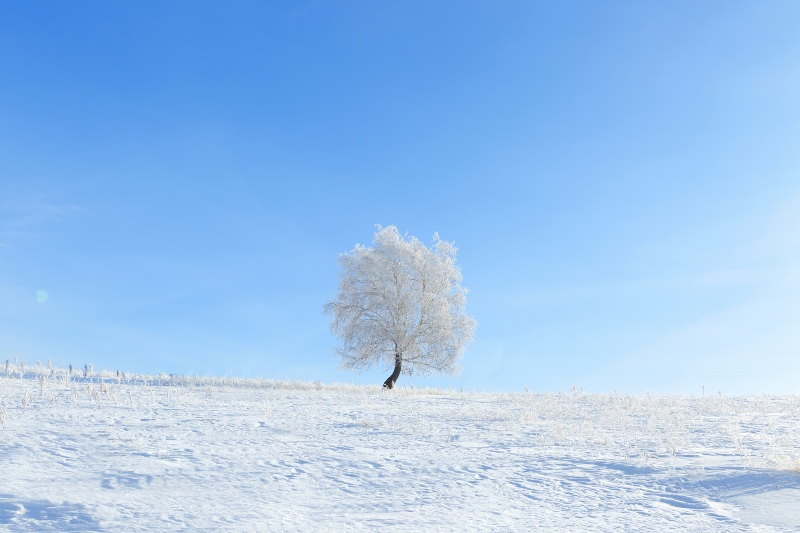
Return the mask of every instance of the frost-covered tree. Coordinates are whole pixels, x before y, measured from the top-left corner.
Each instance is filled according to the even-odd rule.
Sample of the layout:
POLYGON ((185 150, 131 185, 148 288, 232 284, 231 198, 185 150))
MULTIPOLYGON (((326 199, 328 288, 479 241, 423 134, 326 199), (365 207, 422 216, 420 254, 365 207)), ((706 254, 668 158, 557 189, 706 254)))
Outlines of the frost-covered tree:
POLYGON ((395 226, 378 227, 371 247, 357 245, 351 252, 339 255, 340 274, 338 292, 335 299, 325 305, 325 312, 331 316, 331 330, 341 341, 336 352, 344 369, 367 369, 375 365, 395 369, 383 385, 391 390, 401 373, 428 375, 434 372, 457 374, 460 370, 459 362, 467 346, 473 339, 476 321, 465 312, 467 290, 461 286, 462 275, 456 264, 456 248, 453 243, 440 240, 436 233, 433 238, 433 245, 430 249, 415 237, 402 237, 395 226))

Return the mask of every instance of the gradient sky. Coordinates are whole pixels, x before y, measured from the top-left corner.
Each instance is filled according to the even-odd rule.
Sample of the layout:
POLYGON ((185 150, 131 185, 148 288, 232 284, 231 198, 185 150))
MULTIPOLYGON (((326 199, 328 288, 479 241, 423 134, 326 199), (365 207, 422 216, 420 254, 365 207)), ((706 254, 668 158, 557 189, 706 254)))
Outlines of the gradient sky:
POLYGON ((0 2, 0 357, 142 372, 195 373, 381 384, 389 372, 345 373, 338 370, 323 305, 337 290, 337 254, 370 242, 376 224, 391 225, 428 243, 434 232, 457 244, 471 313, 480 323, 459 378, 401 378, 401 382, 492 390, 566 391, 573 385, 591 392, 695 393, 800 392, 800 2, 426 2, 137 2, 0 2))

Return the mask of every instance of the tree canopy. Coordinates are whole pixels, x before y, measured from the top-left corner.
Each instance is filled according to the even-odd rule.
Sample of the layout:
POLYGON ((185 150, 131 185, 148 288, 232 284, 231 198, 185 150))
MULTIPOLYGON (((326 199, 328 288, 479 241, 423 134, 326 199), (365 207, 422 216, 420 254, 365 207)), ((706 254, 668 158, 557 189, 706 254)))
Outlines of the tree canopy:
POLYGON ((375 365, 395 369, 383 386, 391 389, 401 373, 427 375, 436 372, 455 374, 460 372, 460 361, 466 348, 473 341, 476 322, 465 311, 467 289, 461 286, 462 274, 456 263, 456 248, 454 243, 441 240, 435 233, 431 249, 414 237, 402 237, 395 226, 379 227, 373 238, 374 246, 368 247, 357 244, 353 250, 339 256, 339 286, 335 299, 325 305, 325 312, 331 316, 331 330, 341 341, 335 350, 344 369, 367 369, 375 365))

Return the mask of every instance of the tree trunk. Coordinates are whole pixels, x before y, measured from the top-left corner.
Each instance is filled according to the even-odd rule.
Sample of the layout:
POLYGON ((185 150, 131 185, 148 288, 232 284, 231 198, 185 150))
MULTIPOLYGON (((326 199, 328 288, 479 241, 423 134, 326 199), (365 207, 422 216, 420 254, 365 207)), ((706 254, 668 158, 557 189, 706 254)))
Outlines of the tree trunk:
POLYGON ((396 351, 395 358, 395 367, 393 373, 389 377, 383 384, 383 388, 388 389, 392 389, 399 376, 401 372, 402 360, 402 354, 396 351))

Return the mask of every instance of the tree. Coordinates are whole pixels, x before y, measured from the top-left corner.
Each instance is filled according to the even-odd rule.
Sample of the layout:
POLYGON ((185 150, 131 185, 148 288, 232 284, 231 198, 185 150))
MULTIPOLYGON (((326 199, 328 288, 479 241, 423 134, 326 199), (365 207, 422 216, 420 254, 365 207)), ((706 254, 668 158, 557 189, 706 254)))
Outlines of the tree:
POLYGON ((395 226, 383 228, 377 226, 378 230, 373 237, 374 247, 356 246, 351 252, 340 255, 338 261, 340 266, 338 292, 335 299, 324 306, 325 313, 331 316, 331 330, 341 341, 335 350, 344 369, 367 369, 376 365, 395 369, 382 386, 391 390, 401 373, 428 375, 434 372, 456 374, 460 372, 459 362, 468 344, 472 343, 476 322, 465 311, 467 289, 461 287, 462 275, 455 262, 456 248, 453 243, 440 240, 437 233, 433 238, 433 245, 430 249, 415 237, 402 237, 395 226))

